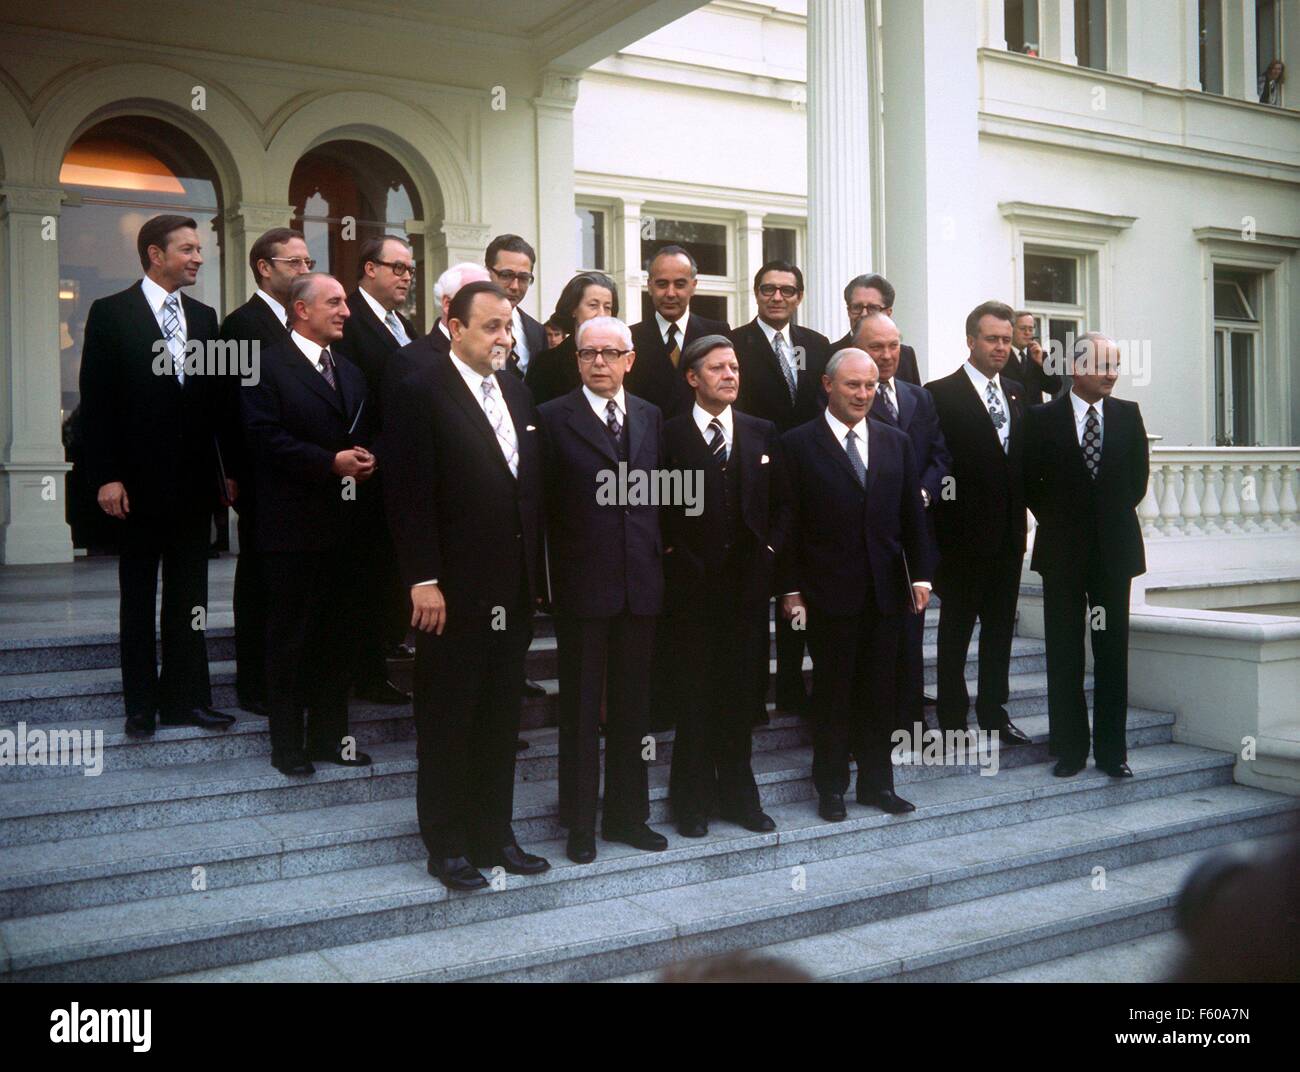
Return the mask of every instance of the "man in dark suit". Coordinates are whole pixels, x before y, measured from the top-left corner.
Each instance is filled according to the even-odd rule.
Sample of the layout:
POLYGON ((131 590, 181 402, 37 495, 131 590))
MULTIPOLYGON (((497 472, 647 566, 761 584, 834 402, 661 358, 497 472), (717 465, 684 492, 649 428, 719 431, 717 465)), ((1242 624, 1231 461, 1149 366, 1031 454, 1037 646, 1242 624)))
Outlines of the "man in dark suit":
POLYGON ((686 346, 696 339, 715 334, 724 335, 730 330, 728 324, 691 314, 690 303, 697 287, 697 265, 690 253, 680 246, 670 245, 659 250, 650 263, 648 283, 650 297, 655 311, 653 317, 643 320, 631 329, 636 358, 635 367, 628 371, 627 390, 659 407, 666 421, 680 413, 689 411, 695 400, 679 368, 681 356, 686 346))
POLYGON ((596 317, 579 324, 574 341, 582 386, 540 407, 546 459, 546 509, 550 575, 559 649, 560 702, 559 783, 561 822, 569 827, 567 854, 575 863, 590 863, 596 856, 594 834, 600 771, 598 724, 603 692, 606 698, 605 766, 602 837, 652 852, 667 849, 667 840, 646 824, 649 814, 647 771, 641 752, 649 726, 648 696, 656 620, 662 609, 663 585, 658 498, 635 493, 634 483, 653 480, 660 466, 662 421, 658 408, 624 391, 624 376, 635 358, 629 329, 614 317, 596 317))
POLYGON ((822 819, 839 822, 847 817, 843 799, 849 783, 849 754, 857 758, 857 802, 897 814, 916 810, 894 792, 890 737, 897 723, 895 673, 904 615, 924 609, 930 596, 930 568, 920 487, 911 445, 906 434, 880 421, 867 420, 878 382, 878 370, 867 353, 850 348, 833 354, 822 378, 829 402, 823 416, 789 432, 781 439, 792 486, 793 526, 780 567, 783 615, 806 622, 813 663, 814 760, 813 776, 822 819))
POLYGON ((505 292, 494 283, 479 280, 460 287, 448 307, 451 349, 412 369, 386 412, 380 455, 386 468, 385 499, 404 581, 409 587, 417 636, 414 704, 418 739, 417 807, 430 873, 452 890, 479 889, 489 884, 477 867, 503 867, 508 873, 526 875, 546 871, 549 862, 520 848, 512 830, 515 753, 521 703, 518 685, 532 634, 532 612, 544 591, 542 463, 537 414, 525 385, 503 371, 511 346, 511 305, 505 292))
MULTIPOLYGON (((759 311, 756 319, 729 332, 740 366, 740 391, 736 406, 741 411, 772 422, 782 433, 819 415, 826 403, 820 377, 831 352, 828 339, 816 331, 791 324, 804 293, 803 274, 797 266, 781 260, 764 263, 755 276, 754 291, 759 311)), ((804 634, 791 629, 787 619, 776 615, 777 674, 776 679, 776 706, 788 711, 803 712, 808 708, 803 676, 804 634)))
POLYGON ((1020 382, 1024 388, 1028 406, 1040 405, 1044 393, 1053 398, 1062 391, 1064 380, 1059 370, 1051 371, 1048 366, 1052 358, 1043 348, 1035 334, 1036 326, 1034 314, 1028 311, 1022 310, 1015 312, 1012 350, 1005 369, 1005 375, 1020 382))
MULTIPOLYGON (((857 346, 873 358, 879 372, 879 382, 869 416, 904 432, 912 443, 925 513, 925 538, 932 562, 937 560, 933 523, 934 506, 940 498, 951 464, 932 397, 922 388, 901 380, 898 375, 900 346, 898 326, 883 312, 867 313, 858 321, 857 346)), ((923 608, 919 614, 904 616, 904 633, 898 660, 897 694, 900 725, 908 730, 915 723, 924 724, 924 668, 923 645, 925 612, 923 608)))
POLYGON ((548 348, 545 330, 541 323, 519 307, 534 280, 536 257, 533 247, 523 238, 514 234, 503 234, 493 239, 485 251, 485 264, 492 278, 506 293, 512 305, 512 336, 514 341, 506 368, 522 380, 525 376, 531 359, 548 348))
POLYGON ((1058 760, 1054 772, 1058 777, 1072 777, 1085 767, 1090 741, 1084 682, 1084 630, 1087 621, 1094 658, 1094 707, 1092 749, 1097 767, 1113 777, 1132 777, 1126 761, 1127 674, 1130 579, 1145 572, 1144 546, 1136 508, 1145 496, 1149 472, 1148 440, 1138 404, 1111 397, 1121 364, 1119 348, 1103 334, 1089 333, 1077 341, 1073 354, 1071 390, 1061 398, 1028 411, 1025 423, 1025 481, 1028 504, 1038 521, 1031 566, 1042 575, 1048 670, 1050 751, 1058 760))
POLYGON ((953 373, 926 385, 934 398, 942 433, 952 460, 951 493, 941 493, 934 518, 940 560, 935 580, 942 603, 938 634, 938 720, 942 731, 966 731, 968 722, 969 695, 965 679, 967 653, 977 617, 980 623, 977 717, 981 730, 999 731, 1004 744, 1025 744, 1030 739, 1011 723, 1005 707, 1009 694, 1009 666, 1026 533, 1022 470, 1023 444, 1023 386, 1000 375, 1011 349, 1012 309, 1001 302, 985 302, 975 308, 965 320, 969 360, 953 373))
POLYGON ((696 400, 691 409, 664 425, 664 469, 683 474, 683 489, 702 476, 693 496, 684 495, 665 506, 662 514, 666 597, 661 633, 671 670, 677 677, 678 714, 669 789, 678 832, 687 837, 705 837, 712 810, 755 833, 775 830, 773 819, 763 813, 751 766, 751 713, 760 677, 754 666, 768 663, 768 608, 774 583, 774 563, 784 546, 790 521, 790 502, 775 425, 733 409, 739 388, 739 365, 729 339, 717 333, 688 342, 681 356, 683 371, 696 400))
MULTIPOLYGON (((256 540, 255 480, 243 435, 236 438, 235 458, 226 460, 228 471, 237 479, 241 492, 237 502, 239 547, 233 594, 233 609, 235 625, 236 691, 239 707, 262 716, 267 716, 266 652, 267 588, 256 540)), ((301 231, 276 227, 260 236, 250 250, 249 259, 257 290, 249 300, 230 313, 221 324, 220 340, 258 346, 258 354, 289 339, 286 306, 292 281, 315 266, 301 231)), ((230 377, 231 406, 236 419, 240 421, 239 378, 230 377)))
MULTIPOLYGON (((863 317, 875 313, 882 313, 892 320, 896 288, 880 274, 870 273, 856 277, 845 286, 844 295, 850 327, 848 334, 830 345, 830 353, 857 345, 857 327, 863 317)), ((921 383, 915 351, 910 345, 901 344, 896 378, 918 387, 921 383)))
POLYGON ((138 233, 137 248, 144 276, 141 282, 92 304, 86 321, 80 380, 86 475, 102 511, 121 523, 119 564, 121 659, 127 735, 152 736, 159 715, 163 724, 226 729, 234 717, 212 709, 205 639, 208 544, 213 507, 237 500, 237 481, 224 471, 222 457, 237 454, 229 380, 204 359, 219 335, 216 311, 180 293, 182 287, 193 285, 203 260, 196 220, 168 214, 148 220, 138 233), (163 568, 161 677, 156 658, 155 605, 160 561, 163 568))
MULTIPOLYGON (((394 705, 409 703, 412 697, 388 678, 387 657, 398 657, 410 615, 409 600, 398 573, 396 557, 383 509, 382 472, 360 491, 361 512, 355 535, 358 551, 356 561, 364 575, 359 584, 358 645, 354 682, 357 697, 374 703, 394 705)), ((387 235, 365 240, 358 252, 360 271, 357 287, 347 297, 349 312, 337 350, 360 368, 367 380, 367 419, 373 428, 382 428, 381 394, 386 365, 400 349, 419 337, 414 325, 400 312, 417 277, 412 247, 402 237, 387 235)))
POLYGON ((371 759, 347 735, 347 693, 355 655, 356 568, 353 533, 361 511, 358 490, 375 472, 375 458, 365 445, 370 439, 364 375, 348 360, 332 352, 349 314, 343 285, 324 273, 305 273, 294 280, 288 298, 290 339, 264 353, 259 384, 242 392, 242 411, 257 483, 258 539, 269 597, 267 656, 272 765, 286 775, 314 774, 313 759, 351 766, 369 765, 371 759), (306 735, 303 724, 303 705, 307 708, 306 735))

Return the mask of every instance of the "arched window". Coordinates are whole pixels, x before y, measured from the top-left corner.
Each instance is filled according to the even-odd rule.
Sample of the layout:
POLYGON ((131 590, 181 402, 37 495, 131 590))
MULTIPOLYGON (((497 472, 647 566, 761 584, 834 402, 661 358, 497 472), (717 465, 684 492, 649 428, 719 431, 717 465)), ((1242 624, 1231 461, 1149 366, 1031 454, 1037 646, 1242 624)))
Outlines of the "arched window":
MULTIPOLYGON (((294 226, 302 230, 318 269, 334 275, 350 291, 359 277, 358 249, 365 239, 385 234, 398 234, 412 243, 416 264, 424 267, 423 237, 409 226, 423 220, 423 210, 415 186, 405 169, 386 152, 365 142, 336 139, 311 149, 297 162, 290 182, 290 199, 294 207, 294 226)), ((422 300, 424 287, 412 286, 403 312, 412 318, 421 332, 427 327, 422 300)))

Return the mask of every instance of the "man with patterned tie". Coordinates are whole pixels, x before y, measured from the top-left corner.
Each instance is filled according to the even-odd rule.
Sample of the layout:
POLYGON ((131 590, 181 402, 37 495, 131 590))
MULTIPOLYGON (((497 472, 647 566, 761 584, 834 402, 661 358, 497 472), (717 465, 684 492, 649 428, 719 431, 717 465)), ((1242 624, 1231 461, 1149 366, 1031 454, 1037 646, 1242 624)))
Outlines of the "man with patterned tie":
POLYGON ((501 867, 510 874, 532 875, 549 869, 548 861, 519 847, 512 828, 516 742, 521 709, 520 682, 532 634, 532 614, 545 592, 542 505, 542 464, 538 416, 526 386, 504 370, 511 344, 511 304, 504 290, 488 280, 460 286, 448 309, 450 348, 412 366, 392 393, 378 452, 385 466, 385 501, 404 582, 409 586, 417 638, 415 668, 415 714, 418 739, 417 810, 430 873, 451 890, 474 890, 489 885, 479 868, 501 867))
POLYGON ((600 316, 581 322, 574 335, 581 386, 540 406, 545 451, 547 543, 558 644, 560 689, 559 792, 560 822, 568 827, 567 856, 578 864, 595 860, 595 823, 600 784, 599 717, 603 695, 607 706, 602 838, 652 852, 667 849, 667 839, 647 825, 649 802, 644 738, 649 732, 650 667, 657 621, 664 599, 658 498, 633 493, 633 486, 652 479, 660 466, 662 421, 659 409, 624 390, 624 376, 636 357, 628 327, 614 317, 600 316))
POLYGON ((522 380, 525 376, 532 357, 548 349, 544 327, 520 306, 535 278, 534 273, 536 255, 532 246, 520 236, 513 233, 496 236, 489 244, 485 253, 485 264, 492 278, 506 293, 512 305, 512 333, 513 345, 507 361, 507 370, 522 380))
POLYGON ((81 411, 88 485, 96 489, 99 508, 118 522, 122 678, 128 737, 152 736, 159 715, 163 724, 226 729, 235 717, 212 709, 204 631, 198 616, 206 612, 208 544, 211 515, 219 499, 232 504, 237 498, 236 482, 223 470, 222 457, 236 457, 238 429, 226 375, 211 375, 202 348, 219 337, 216 311, 180 292, 195 283, 203 258, 195 219, 168 214, 150 219, 140 229, 136 245, 145 278, 122 292, 94 301, 87 316, 80 377, 81 411), (162 672, 158 669, 155 620, 160 561, 163 575, 161 618, 162 672))
POLYGON ((1137 403, 1111 397, 1120 369, 1120 352, 1115 343, 1100 333, 1089 333, 1078 339, 1071 357, 1072 388, 1060 399, 1028 410, 1025 422, 1025 482, 1027 503, 1038 521, 1031 565, 1042 575, 1047 656, 1050 751, 1058 760, 1053 774, 1069 778, 1084 768, 1089 751, 1089 725, 1084 683, 1084 632, 1088 629, 1094 658, 1094 702, 1092 748, 1097 768, 1116 778, 1132 777, 1126 758, 1128 622, 1131 578, 1146 572, 1143 541, 1136 508, 1146 494, 1149 467, 1147 434, 1137 403))
POLYGON ((1002 745, 1028 744, 1029 738, 1012 723, 1005 708, 1009 695, 1009 667, 1022 564, 1026 543, 1026 518, 1021 465, 1023 454, 1023 385, 1000 375, 1011 351, 1013 312, 1006 304, 990 300, 974 308, 965 321, 969 359, 953 373, 926 385, 934 399, 945 443, 952 458, 951 494, 941 494, 934 520, 940 559, 934 586, 942 602, 938 634, 938 721, 943 731, 966 731, 970 700, 965 677, 968 650, 976 619, 980 622, 976 713, 980 729, 999 732, 1002 745))

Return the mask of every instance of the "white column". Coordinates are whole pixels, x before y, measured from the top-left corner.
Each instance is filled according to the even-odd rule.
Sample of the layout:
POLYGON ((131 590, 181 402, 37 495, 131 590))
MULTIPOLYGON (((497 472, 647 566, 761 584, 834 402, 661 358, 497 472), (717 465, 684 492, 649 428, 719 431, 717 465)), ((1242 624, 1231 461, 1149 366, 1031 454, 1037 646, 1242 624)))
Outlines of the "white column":
POLYGON ((1005 7, 1004 0, 983 0, 983 12, 981 45, 988 48, 1006 50, 1005 19, 1005 7))
POLYGON ((620 317, 626 323, 640 322, 641 292, 648 276, 641 268, 641 242, 643 222, 642 210, 643 202, 639 200, 623 199, 614 212, 611 275, 618 290, 620 317))
POLYGON ((1077 65, 1075 47, 1074 0, 1040 0, 1040 14, 1043 57, 1064 63, 1077 65))
POLYGON ((74 550, 66 521, 65 476, 71 466, 66 462, 61 432, 61 374, 59 340, 59 263, 57 225, 63 193, 59 188, 6 185, 0 188, 0 564, 71 562, 74 550))
POLYGON ((1255 0, 1226 0, 1224 7, 1223 33, 1224 37, 1224 92, 1226 96, 1253 101, 1258 101, 1256 74, 1256 19, 1255 0))
POLYGON ((532 100, 536 115, 537 155, 537 248, 539 252, 537 272, 540 309, 548 316, 566 282, 575 274, 577 257, 574 233, 574 154, 573 113, 579 92, 580 76, 566 72, 543 70, 539 95, 532 100))
POLYGON ((807 288, 799 322, 833 336, 842 318, 840 292, 849 279, 873 267, 870 173, 870 101, 865 0, 818 0, 808 5, 807 27, 808 141, 808 262, 804 267, 807 288))
POLYGON ((1199 39, 1199 0, 1181 0, 1181 25, 1182 77, 1181 88, 1199 91, 1202 87, 1200 78, 1199 39))
POLYGON ((469 221, 455 221, 443 220, 439 226, 437 233, 425 235, 426 261, 426 274, 432 282, 448 267, 456 263, 467 262, 482 265, 490 229, 487 224, 469 221))
POLYGON ((734 325, 741 325, 755 318, 758 311, 752 285, 753 278, 763 263, 763 239, 764 217, 761 213, 746 212, 741 217, 737 227, 739 252, 738 268, 736 275, 742 284, 736 307, 734 325))

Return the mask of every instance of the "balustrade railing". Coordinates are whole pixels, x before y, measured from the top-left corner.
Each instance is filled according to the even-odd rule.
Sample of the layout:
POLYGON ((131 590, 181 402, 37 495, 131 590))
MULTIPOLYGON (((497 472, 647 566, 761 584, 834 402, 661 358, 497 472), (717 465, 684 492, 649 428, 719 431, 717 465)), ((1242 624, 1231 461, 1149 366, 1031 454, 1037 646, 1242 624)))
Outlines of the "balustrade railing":
POLYGON ((1300 448, 1210 447, 1181 448, 1152 446, 1148 492, 1137 510, 1146 538, 1281 533, 1300 529, 1297 496, 1300 473, 1300 448))

